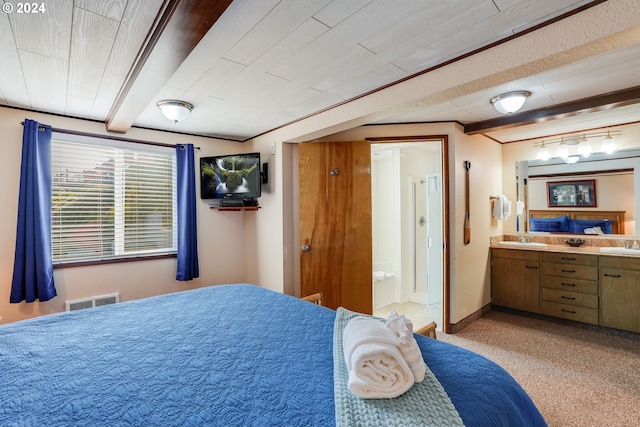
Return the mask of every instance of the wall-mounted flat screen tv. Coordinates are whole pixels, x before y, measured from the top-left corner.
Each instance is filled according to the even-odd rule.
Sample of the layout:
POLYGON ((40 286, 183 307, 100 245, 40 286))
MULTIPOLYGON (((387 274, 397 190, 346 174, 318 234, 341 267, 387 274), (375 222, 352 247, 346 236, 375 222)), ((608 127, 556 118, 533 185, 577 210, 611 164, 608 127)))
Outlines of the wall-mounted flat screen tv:
POLYGON ((235 199, 252 200, 261 196, 261 166, 260 153, 241 153, 243 154, 224 155, 200 158, 201 184, 201 199, 235 199))

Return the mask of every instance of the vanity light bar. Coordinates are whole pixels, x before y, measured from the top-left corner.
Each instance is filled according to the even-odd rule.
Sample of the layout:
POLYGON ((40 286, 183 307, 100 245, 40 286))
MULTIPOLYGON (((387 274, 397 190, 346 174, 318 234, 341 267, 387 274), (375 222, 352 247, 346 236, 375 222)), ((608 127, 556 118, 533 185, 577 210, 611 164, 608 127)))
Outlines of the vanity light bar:
POLYGON ((543 138, 538 142, 534 142, 533 146, 536 147, 535 148, 563 142, 568 145, 578 145, 583 139, 598 138, 604 138, 610 136, 612 137, 617 136, 621 136, 623 135, 621 131, 598 131, 600 132, 582 133, 577 133, 569 135, 564 135, 559 137, 547 139, 548 138, 543 138))

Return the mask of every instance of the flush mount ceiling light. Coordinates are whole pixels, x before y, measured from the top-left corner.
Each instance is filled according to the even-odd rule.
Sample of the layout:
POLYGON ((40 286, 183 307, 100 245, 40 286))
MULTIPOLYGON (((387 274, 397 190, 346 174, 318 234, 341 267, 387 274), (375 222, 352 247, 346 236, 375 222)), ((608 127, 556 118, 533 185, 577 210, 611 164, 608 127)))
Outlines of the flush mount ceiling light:
POLYGON ((157 102, 158 107, 166 118, 176 123, 185 119, 193 109, 195 107, 190 103, 186 102, 177 100, 162 100, 157 102))
POLYGON ((495 107, 497 111, 503 114, 511 114, 519 110, 524 104, 526 100, 531 94, 530 92, 526 91, 515 91, 506 93, 493 97, 489 102, 495 107))

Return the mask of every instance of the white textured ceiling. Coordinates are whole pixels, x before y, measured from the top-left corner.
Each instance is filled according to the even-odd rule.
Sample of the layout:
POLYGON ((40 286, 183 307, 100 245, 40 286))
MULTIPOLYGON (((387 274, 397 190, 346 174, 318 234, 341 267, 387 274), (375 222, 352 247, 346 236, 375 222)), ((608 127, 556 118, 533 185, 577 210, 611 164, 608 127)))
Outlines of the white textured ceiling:
MULTIPOLYGON (((499 41, 593 2, 584 0, 235 0, 163 86, 144 101, 147 107, 130 119, 134 126, 243 141, 342 104, 499 41), (154 104, 166 98, 192 102, 196 108, 186 120, 175 125, 164 118, 154 104)), ((47 13, 28 16, 14 12, 0 14, 0 104, 106 122, 115 101, 162 6, 162 0, 57 0, 46 3, 47 13)), ((387 113, 378 123, 453 121, 466 123, 492 119, 498 115, 487 102, 493 95, 517 88, 533 92, 525 111, 640 85, 640 44, 631 44, 608 52, 505 83, 394 116, 387 113)), ((544 132, 559 133, 565 129, 580 130, 589 125, 637 120, 638 110, 634 106, 598 113, 596 119, 580 117, 545 124, 545 132, 538 125, 487 133, 496 140, 507 141, 544 132)), ((606 7, 627 7, 630 14, 640 15, 639 9, 627 0, 611 0, 606 7)))

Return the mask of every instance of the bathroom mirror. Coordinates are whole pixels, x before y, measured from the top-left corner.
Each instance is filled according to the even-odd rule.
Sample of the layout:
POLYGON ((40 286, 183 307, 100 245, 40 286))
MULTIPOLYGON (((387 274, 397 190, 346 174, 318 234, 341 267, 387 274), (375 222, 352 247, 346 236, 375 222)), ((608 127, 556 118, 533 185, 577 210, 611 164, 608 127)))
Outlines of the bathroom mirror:
MULTIPOLYGON (((516 170, 518 199, 525 202, 528 211, 536 211, 540 214, 558 212, 558 217, 566 211, 578 212, 607 211, 624 211, 624 225, 623 236, 640 235, 635 219, 640 193, 640 153, 640 149, 621 150, 613 154, 597 153, 572 164, 568 164, 558 158, 553 158, 546 161, 532 160, 516 162, 516 170), (549 202, 548 184, 553 182, 594 180, 597 197, 597 205, 593 207, 577 207, 564 206, 560 209, 549 202)), ((530 231, 523 218, 517 222, 516 228, 519 233, 530 231)))

